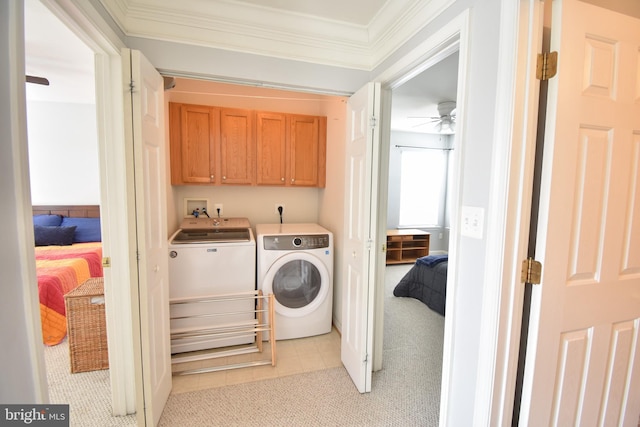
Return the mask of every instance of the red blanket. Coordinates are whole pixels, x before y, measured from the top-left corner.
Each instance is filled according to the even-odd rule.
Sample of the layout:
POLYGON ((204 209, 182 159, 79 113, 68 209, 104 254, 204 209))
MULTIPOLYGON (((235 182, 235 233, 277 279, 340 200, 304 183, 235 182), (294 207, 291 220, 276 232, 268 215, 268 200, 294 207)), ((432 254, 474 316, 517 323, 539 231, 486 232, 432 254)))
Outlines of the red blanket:
POLYGON ((67 329, 64 295, 77 287, 91 277, 102 277, 102 247, 100 242, 95 243, 78 243, 71 246, 50 246, 36 247, 36 265, 38 281, 43 340, 46 345, 56 345, 64 339, 67 329))

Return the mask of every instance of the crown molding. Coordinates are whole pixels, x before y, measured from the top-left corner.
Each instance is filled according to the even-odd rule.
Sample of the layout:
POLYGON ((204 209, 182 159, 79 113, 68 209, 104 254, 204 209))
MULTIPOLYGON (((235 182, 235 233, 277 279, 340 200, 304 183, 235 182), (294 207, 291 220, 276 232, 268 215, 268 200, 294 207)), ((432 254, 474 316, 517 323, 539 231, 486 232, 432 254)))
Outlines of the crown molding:
POLYGON ((455 0, 391 0, 386 3, 367 26, 360 25, 303 14, 228 0, 184 0, 177 2, 170 0, 99 0, 126 36, 161 40, 334 66, 371 71, 455 0))
POLYGON ((388 1, 372 21, 369 26, 369 32, 371 36, 371 42, 369 49, 372 53, 372 62, 370 70, 378 66, 396 50, 456 1, 454 0, 434 0, 430 1, 414 1, 409 4, 405 3, 388 1), (390 20, 389 17, 397 17, 390 20))

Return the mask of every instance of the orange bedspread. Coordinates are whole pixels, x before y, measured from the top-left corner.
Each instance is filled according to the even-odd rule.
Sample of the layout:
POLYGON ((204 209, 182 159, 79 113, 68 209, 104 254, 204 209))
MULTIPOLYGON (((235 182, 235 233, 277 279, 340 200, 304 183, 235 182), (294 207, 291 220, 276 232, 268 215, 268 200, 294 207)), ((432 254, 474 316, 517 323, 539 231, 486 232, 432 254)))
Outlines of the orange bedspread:
POLYGON ((102 277, 102 247, 100 242, 95 243, 78 243, 71 246, 50 246, 36 247, 36 266, 38 282, 43 340, 46 345, 56 345, 64 339, 67 331, 64 295, 77 287, 91 277, 102 277))

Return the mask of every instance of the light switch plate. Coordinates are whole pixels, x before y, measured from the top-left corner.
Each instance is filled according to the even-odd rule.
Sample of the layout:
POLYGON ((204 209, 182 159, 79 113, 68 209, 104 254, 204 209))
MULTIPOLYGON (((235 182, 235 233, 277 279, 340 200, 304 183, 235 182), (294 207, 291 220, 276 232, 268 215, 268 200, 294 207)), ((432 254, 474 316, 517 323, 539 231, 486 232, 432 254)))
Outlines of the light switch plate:
POLYGON ((462 214, 461 219, 461 235, 464 236, 473 238, 482 239, 483 235, 484 219, 484 209, 479 207, 462 206, 461 211, 462 214))

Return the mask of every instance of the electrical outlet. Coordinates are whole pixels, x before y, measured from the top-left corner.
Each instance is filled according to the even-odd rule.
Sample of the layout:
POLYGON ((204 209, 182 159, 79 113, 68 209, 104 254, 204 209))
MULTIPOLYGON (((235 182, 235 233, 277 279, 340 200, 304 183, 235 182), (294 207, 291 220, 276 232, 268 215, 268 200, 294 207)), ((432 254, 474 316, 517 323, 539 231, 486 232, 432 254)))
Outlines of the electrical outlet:
POLYGON ((275 213, 278 215, 280 215, 278 208, 281 207, 282 207, 283 213, 284 215, 285 205, 282 203, 276 203, 275 206, 275 213))
POLYGON ((210 213, 210 215, 213 214, 213 216, 223 216, 223 204, 219 204, 219 203, 214 205, 214 211, 210 213))

